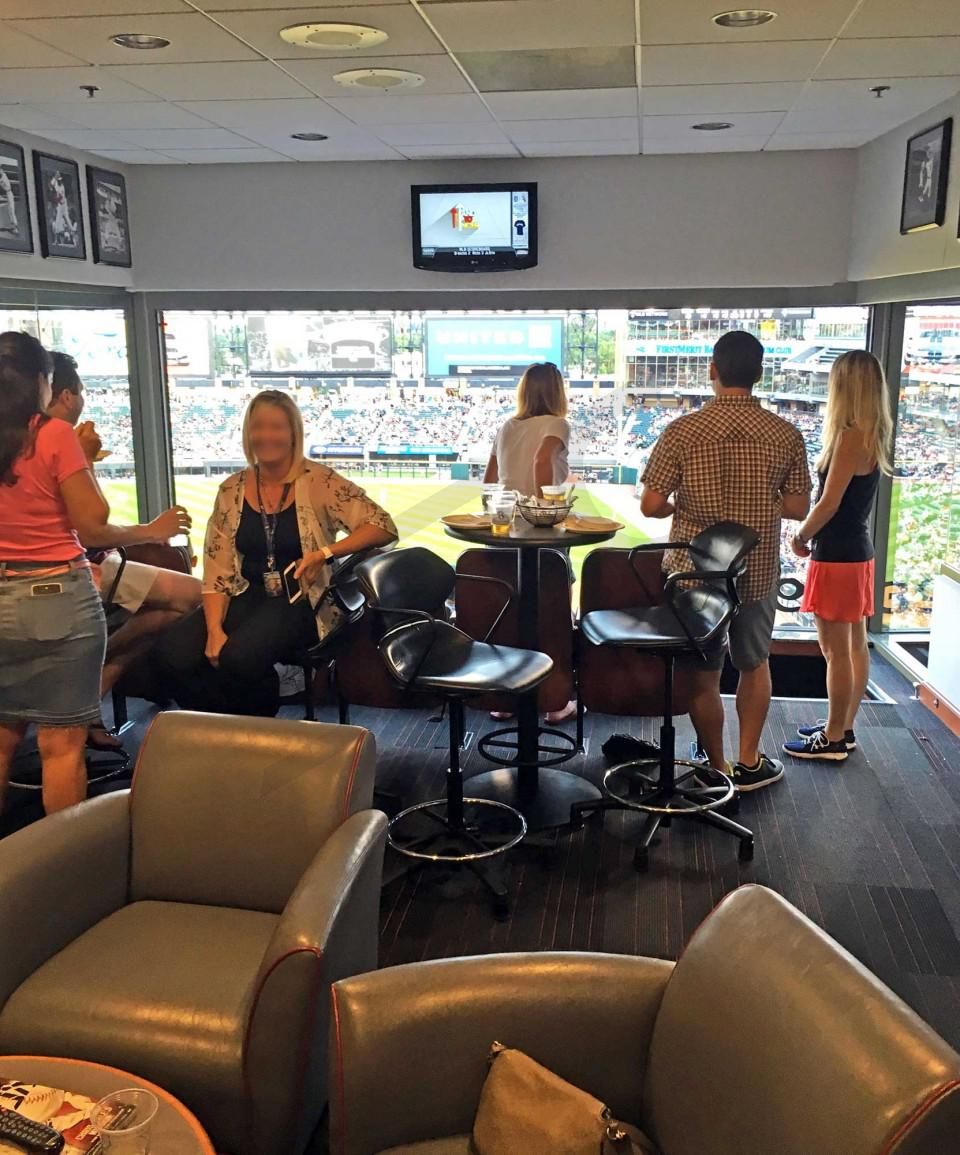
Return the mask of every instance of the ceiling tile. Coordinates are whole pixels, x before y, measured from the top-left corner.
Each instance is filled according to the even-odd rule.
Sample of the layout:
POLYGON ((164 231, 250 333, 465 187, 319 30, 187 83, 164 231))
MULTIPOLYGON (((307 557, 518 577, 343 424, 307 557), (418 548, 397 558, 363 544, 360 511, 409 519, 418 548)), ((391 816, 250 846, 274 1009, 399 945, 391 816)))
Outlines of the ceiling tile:
POLYGON ((910 4, 899 0, 866 0, 859 8, 844 31, 844 38, 911 36, 960 36, 960 6, 950 0, 911 0, 910 4))
POLYGON ((424 75, 424 83, 417 89, 395 90, 392 95, 402 98, 412 94, 441 94, 470 93, 472 89, 460 71, 448 56, 437 54, 424 56, 374 57, 285 61, 284 68, 314 92, 323 97, 360 98, 384 95, 380 90, 369 88, 345 88, 333 79, 335 74, 347 70, 370 68, 398 68, 424 75))
POLYGON ((639 155, 637 142, 623 141, 594 140, 596 141, 545 141, 525 142, 519 146, 524 156, 529 157, 574 156, 639 155))
POLYGON ((59 115, 50 107, 41 107, 25 104, 0 104, 0 125, 24 131, 41 133, 57 129, 77 128, 77 124, 66 117, 59 115))
POLYGON ((253 94, 262 99, 275 99, 305 97, 305 90, 275 65, 266 61, 220 63, 116 66, 98 71, 98 75, 107 75, 135 83, 155 95, 169 100, 184 101, 247 99, 253 94))
POLYGON ((687 114, 713 115, 720 112, 727 114, 749 112, 784 111, 790 108, 805 87, 802 82, 789 83, 721 84, 644 86, 642 93, 643 112, 650 115, 687 114))
MULTIPOLYGON (((695 137, 705 135, 692 127, 697 123, 701 122, 704 118, 699 115, 674 116, 668 115, 648 116, 644 115, 642 128, 645 147, 652 140, 674 139, 687 135, 695 137)), ((717 119, 729 119, 734 126, 722 133, 723 137, 768 135, 777 129, 784 117, 783 111, 731 114, 729 118, 717 116, 717 119)))
POLYGON ((14 23, 4 23, 0 29, 0 68, 7 69, 68 67, 83 63, 84 58, 76 52, 70 55, 51 46, 44 37, 43 42, 16 29, 14 23))
POLYGON ((109 15, 132 15, 152 13, 181 13, 191 11, 189 5, 182 0, 2 0, 0 7, 3 19, 14 19, 70 17, 109 15))
MULTIPOLYGON (((197 0, 198 6, 207 12, 215 13, 231 11, 246 11, 263 9, 270 6, 270 0, 201 0, 197 0)), ((409 0, 336 0, 335 8, 345 8, 391 6, 405 6, 409 0)), ((331 8, 330 0, 307 0, 298 4, 298 8, 331 8)))
POLYGON ((781 131, 788 133, 825 133, 868 129, 868 138, 878 135, 911 119, 960 91, 960 76, 939 78, 920 78, 880 81, 875 79, 853 80, 815 81, 809 85, 784 120, 781 131), (890 90, 879 100, 869 89, 872 84, 890 83, 890 90))
POLYGON ((509 141, 496 121, 483 122, 434 124, 388 124, 371 126, 371 131, 382 140, 393 146, 443 145, 447 146, 459 144, 467 146, 490 144, 509 145, 509 141))
POLYGON ((312 98, 289 100, 245 100, 188 102, 181 105, 187 112, 224 127, 243 131, 269 133, 288 137, 293 132, 313 131, 328 132, 355 125, 322 100, 312 98))
POLYGON ((519 92, 535 90, 544 91, 636 87, 635 49, 631 46, 496 52, 457 52, 457 58, 480 90, 486 92, 519 92))
POLYGON ((628 88, 610 89, 491 93, 485 97, 488 104, 498 118, 505 121, 519 120, 610 117, 636 115, 638 107, 638 95, 636 90, 628 88))
POLYGON ((55 129, 47 131, 46 135, 50 140, 69 145, 75 148, 97 152, 103 149, 119 149, 132 147, 130 141, 120 134, 94 130, 80 129, 55 129))
POLYGON ((400 150, 406 158, 411 160, 449 158, 478 159, 500 157, 516 157, 520 155, 517 149, 508 143, 502 145, 491 144, 467 145, 419 145, 403 146, 400 150))
POLYGON ((428 96, 408 95, 401 100, 390 97, 378 97, 362 100, 331 100, 332 105, 358 123, 371 125, 444 123, 491 122, 490 114, 481 100, 474 96, 428 96))
POLYGON ((918 37, 890 39, 841 40, 835 44, 816 73, 816 79, 872 78, 877 77, 927 77, 956 75, 960 69, 960 37, 918 37))
POLYGON ((776 133, 771 137, 766 146, 767 151, 821 149, 855 149, 866 143, 870 136, 868 132, 862 131, 811 133, 776 133))
POLYGON ((74 125, 90 129, 113 130, 146 129, 196 129, 210 127, 209 123, 192 114, 164 101, 112 102, 101 102, 97 100, 85 100, 66 104, 51 104, 46 106, 46 111, 71 121, 74 125))
POLYGON ((662 154, 742 152, 763 151, 769 138, 767 135, 732 137, 725 133, 716 134, 696 133, 669 140, 653 140, 649 142, 644 141, 643 153, 651 155, 662 154))
POLYGON ((161 153, 142 150, 100 150, 98 156, 124 164, 136 165, 149 164, 170 164, 179 163, 161 153))
POLYGON ((289 162, 289 158, 267 149, 253 148, 239 150, 235 149, 189 150, 171 150, 165 154, 174 160, 190 164, 205 164, 234 163, 255 164, 271 162, 289 162))
POLYGON ((714 0, 685 0, 666 3, 662 0, 640 0, 640 42, 645 46, 650 45, 748 43, 760 41, 780 41, 830 39, 837 35, 855 5, 857 0, 781 0, 771 7, 779 13, 773 21, 755 28, 729 29, 713 24, 712 16, 725 10, 725 5, 714 0))
POLYGON ((637 117, 600 119, 524 121, 510 122, 507 127, 510 137, 523 144, 541 141, 588 141, 617 140, 637 143, 639 127, 637 117))
POLYGON ((635 29, 633 0, 590 0, 589 12, 585 14, 583 0, 489 0, 485 3, 454 2, 439 4, 424 3, 423 9, 453 52, 538 49, 634 45, 635 29))
POLYGON ((265 11, 225 12, 217 16, 220 22, 269 57, 276 59, 348 59, 357 54, 345 49, 326 51, 289 45, 281 39, 279 33, 282 28, 299 23, 348 22, 380 28, 389 34, 389 39, 380 46, 363 51, 365 56, 403 55, 443 53, 444 49, 427 25, 413 8, 386 5, 377 7, 325 8, 279 8, 267 6, 265 11))
POLYGON ((803 41, 799 42, 771 42, 752 44, 657 46, 642 49, 641 72, 644 86, 695 82, 705 84, 801 81, 808 79, 829 46, 828 41, 803 41))
POLYGON ((252 143, 240 134, 219 127, 213 128, 180 130, 146 129, 125 131, 122 135, 124 140, 134 147, 167 152, 174 150, 180 151, 198 149, 208 150, 221 149, 243 149, 252 143))
POLYGON ((27 32, 45 42, 94 64, 153 66, 159 63, 257 59, 255 52, 202 15, 195 13, 137 16, 133 26, 118 17, 85 17, 10 22, 11 26, 27 32), (172 41, 168 47, 150 51, 129 50, 115 45, 110 38, 122 31, 162 35, 172 41))
POLYGON ((393 160, 403 159, 400 153, 389 146, 374 139, 371 143, 343 142, 333 139, 326 142, 297 142, 289 140, 273 145, 273 150, 293 159, 304 162, 393 160))
POLYGON ((0 102, 56 102, 81 103, 89 99, 79 86, 91 84, 98 86, 100 91, 95 98, 99 101, 152 101, 154 96, 140 88, 127 83, 121 78, 108 75, 106 70, 84 67, 25 69, 0 69, 0 102))

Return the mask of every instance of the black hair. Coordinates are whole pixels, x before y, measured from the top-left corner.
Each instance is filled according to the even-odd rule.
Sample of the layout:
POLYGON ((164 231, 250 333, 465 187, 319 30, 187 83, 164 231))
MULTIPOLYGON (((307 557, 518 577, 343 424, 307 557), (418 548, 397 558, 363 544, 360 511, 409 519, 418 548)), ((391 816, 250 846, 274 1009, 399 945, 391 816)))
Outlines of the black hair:
POLYGON ((52 391, 54 399, 64 390, 68 390, 71 394, 78 395, 81 389, 81 381, 76 360, 68 354, 58 351, 52 351, 53 364, 52 391))
POLYGON ((712 357, 720 383, 723 387, 751 389, 761 378, 763 369, 764 348, 760 341, 750 333, 740 330, 728 332, 721 336, 714 346, 712 357))
POLYGON ((42 415, 40 380, 41 376, 49 376, 53 368, 51 355, 36 338, 26 333, 8 331, 0 335, 0 484, 14 486, 17 479, 13 467, 32 441, 31 422, 36 415, 42 415))

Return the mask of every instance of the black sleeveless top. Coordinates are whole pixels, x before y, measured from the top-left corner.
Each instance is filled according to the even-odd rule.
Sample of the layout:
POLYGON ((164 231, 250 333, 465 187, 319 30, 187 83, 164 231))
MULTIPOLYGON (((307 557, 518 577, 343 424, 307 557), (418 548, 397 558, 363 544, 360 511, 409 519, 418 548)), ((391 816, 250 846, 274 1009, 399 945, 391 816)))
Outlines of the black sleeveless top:
MULTIPOLYGON (((852 477, 843 495, 839 508, 832 518, 817 534, 812 545, 812 556, 814 560, 824 562, 865 562, 874 558, 874 550, 870 527, 870 519, 878 486, 880 471, 876 466, 871 473, 852 477)), ((826 481, 826 472, 819 472, 820 483, 818 497, 822 495, 826 481)))
MULTIPOLYGON (((242 576, 254 586, 263 586, 263 575, 267 567, 267 546, 260 512, 244 500, 236 538, 236 548, 243 558, 241 569, 242 576)), ((276 568, 281 573, 291 562, 299 560, 302 553, 295 501, 278 514, 274 542, 276 554, 276 568)))

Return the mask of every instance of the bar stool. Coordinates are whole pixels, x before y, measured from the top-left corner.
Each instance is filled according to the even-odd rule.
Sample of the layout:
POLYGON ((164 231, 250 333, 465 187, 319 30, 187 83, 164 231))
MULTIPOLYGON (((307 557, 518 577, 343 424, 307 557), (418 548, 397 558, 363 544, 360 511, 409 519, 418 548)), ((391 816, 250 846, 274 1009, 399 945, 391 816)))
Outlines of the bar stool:
POLYGON ((640 769, 658 764, 652 761, 631 761, 609 769, 603 779, 605 798, 573 805, 572 820, 582 826, 584 815, 611 810, 633 810, 648 815, 633 857, 638 870, 648 866, 648 849, 659 827, 669 825, 673 818, 698 819, 740 839, 739 855, 741 862, 753 859, 754 844, 752 831, 715 810, 735 796, 733 780, 696 762, 676 759, 676 737, 673 722, 674 663, 677 657, 691 655, 703 657, 724 642, 729 625, 740 607, 735 584, 746 568, 745 559, 759 539, 753 529, 730 521, 715 524, 687 542, 654 543, 636 548, 631 555, 668 549, 686 549, 692 562, 690 569, 669 574, 664 583, 664 603, 634 609, 598 610, 588 613, 580 624, 584 637, 594 645, 627 648, 662 658, 664 669, 662 722, 660 732, 659 774, 656 778, 640 769), (677 766, 685 769, 678 777, 677 766))
POLYGON ((388 845, 411 862, 461 865, 475 874, 489 891, 497 918, 508 914, 507 890, 487 873, 486 864, 522 842, 527 824, 519 811, 501 802, 464 796, 460 753, 464 732, 464 698, 482 694, 499 693, 517 695, 532 693, 550 674, 554 664, 547 655, 534 651, 496 645, 488 641, 515 597, 509 584, 474 574, 468 580, 504 587, 504 604, 483 640, 476 640, 430 611, 444 603, 454 590, 456 575, 451 565, 424 547, 402 549, 361 563, 356 571, 372 610, 383 617, 384 628, 378 649, 391 678, 406 688, 431 692, 443 699, 449 714, 449 762, 446 796, 407 807, 389 823, 388 845))

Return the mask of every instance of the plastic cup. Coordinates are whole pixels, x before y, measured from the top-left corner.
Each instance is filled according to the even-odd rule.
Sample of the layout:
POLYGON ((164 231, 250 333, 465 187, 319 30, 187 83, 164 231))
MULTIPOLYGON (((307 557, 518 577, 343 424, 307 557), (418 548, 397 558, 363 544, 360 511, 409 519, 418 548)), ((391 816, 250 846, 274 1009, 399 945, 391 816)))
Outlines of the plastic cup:
POLYGON ((156 1096, 149 1091, 137 1088, 130 1088, 111 1093, 97 1102, 91 1113, 91 1122, 99 1137, 103 1155, 149 1155, 153 1125, 159 1106, 156 1096))
POLYGON ((492 503, 490 508, 491 528, 494 535, 499 536, 509 536, 516 506, 516 497, 512 494, 508 496, 501 494, 492 503))
POLYGON ((554 504, 562 504, 566 502, 567 485, 545 485, 541 487, 544 501, 554 504))
POLYGON ((489 514, 493 504, 497 497, 503 493, 503 485, 497 484, 485 483, 482 488, 481 496, 482 506, 485 513, 489 514))

